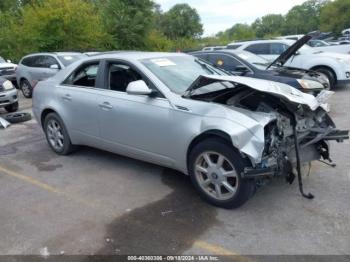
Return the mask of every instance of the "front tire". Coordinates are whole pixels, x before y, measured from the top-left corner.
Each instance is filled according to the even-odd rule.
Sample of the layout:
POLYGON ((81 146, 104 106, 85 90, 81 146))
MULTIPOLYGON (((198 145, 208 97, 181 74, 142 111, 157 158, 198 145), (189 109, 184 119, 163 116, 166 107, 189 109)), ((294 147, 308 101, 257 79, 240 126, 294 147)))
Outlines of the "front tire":
POLYGON ((55 113, 51 113, 46 116, 46 117, 44 121, 44 131, 49 145, 54 152, 60 155, 67 155, 71 153, 75 148, 72 144, 69 136, 65 126, 61 118, 55 113))
POLYGON ((335 88, 337 80, 335 75, 333 71, 329 69, 324 67, 320 67, 315 70, 316 71, 323 74, 327 77, 328 80, 330 85, 329 88, 331 90, 335 88))
POLYGON ((223 139, 217 138, 212 138, 199 143, 191 150, 189 157, 189 173, 194 186, 202 198, 213 205, 225 208, 236 208, 244 204, 255 192, 255 186, 254 181, 241 178, 241 173, 243 172, 244 168, 250 165, 249 161, 241 156, 228 142, 223 139))
POLYGON ((19 103, 17 102, 14 103, 7 106, 5 106, 5 110, 9 113, 12 113, 17 111, 19 107, 19 103))
POLYGON ((20 82, 20 88, 24 96, 24 97, 28 98, 32 98, 33 90, 32 86, 31 85, 28 80, 24 79, 20 82))

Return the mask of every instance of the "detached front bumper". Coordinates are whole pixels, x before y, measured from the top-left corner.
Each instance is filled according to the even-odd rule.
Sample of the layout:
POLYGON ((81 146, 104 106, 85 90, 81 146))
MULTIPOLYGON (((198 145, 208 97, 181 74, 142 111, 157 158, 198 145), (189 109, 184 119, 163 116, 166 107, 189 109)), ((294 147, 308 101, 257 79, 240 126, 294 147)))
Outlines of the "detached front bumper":
POLYGON ((0 92, 0 107, 6 107, 4 106, 10 105, 18 101, 18 93, 17 89, 11 89, 13 90, 4 91, 0 92))
MULTIPOLYGON (((328 131, 324 130, 317 135, 309 138, 311 139, 309 143, 300 146, 303 153, 303 148, 309 147, 309 149, 314 146, 314 149, 311 151, 316 151, 316 154, 310 154, 314 156, 317 155, 321 161, 321 157, 322 158, 331 162, 328 144, 326 144, 326 141, 333 141, 342 142, 345 140, 349 139, 349 130, 332 129, 328 131)), ((261 168, 257 167, 258 168, 253 168, 249 167, 245 168, 241 175, 243 179, 249 179, 265 177, 269 177, 277 175, 281 169, 277 164, 275 164, 261 168)), ((291 172, 295 163, 295 156, 292 161, 292 159, 287 160, 286 158, 284 161, 283 171, 291 172)), ((306 157, 304 160, 308 158, 306 157)), ((309 160, 305 161, 308 162, 309 160)))

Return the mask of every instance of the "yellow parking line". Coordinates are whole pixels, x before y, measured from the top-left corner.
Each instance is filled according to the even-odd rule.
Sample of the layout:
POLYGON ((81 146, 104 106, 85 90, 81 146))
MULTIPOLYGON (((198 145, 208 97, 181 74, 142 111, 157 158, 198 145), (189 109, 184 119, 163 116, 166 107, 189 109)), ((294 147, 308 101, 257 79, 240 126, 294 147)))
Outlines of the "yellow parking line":
POLYGON ((218 245, 211 244, 207 242, 198 240, 194 242, 193 247, 194 247, 210 252, 211 254, 225 256, 234 256, 234 261, 247 262, 253 262, 255 261, 247 257, 240 255, 239 254, 232 251, 226 249, 218 245))
POLYGON ((1 166, 0 167, 0 172, 9 176, 11 176, 36 186, 51 193, 57 194, 58 195, 62 195, 69 199, 74 201, 85 205, 89 207, 96 208, 98 207, 91 202, 68 193, 56 188, 42 182, 31 177, 23 175, 7 169, 1 166))

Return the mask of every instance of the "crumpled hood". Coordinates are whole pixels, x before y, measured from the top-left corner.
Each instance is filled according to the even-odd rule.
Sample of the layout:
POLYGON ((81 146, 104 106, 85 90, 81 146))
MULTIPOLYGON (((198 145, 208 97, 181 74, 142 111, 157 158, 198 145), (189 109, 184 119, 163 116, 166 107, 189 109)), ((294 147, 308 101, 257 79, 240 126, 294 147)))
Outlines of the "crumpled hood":
POLYGON ((230 82, 236 84, 244 85, 248 87, 256 90, 262 92, 268 93, 275 96, 280 97, 292 103, 305 105, 309 107, 313 111, 318 108, 320 104, 316 98, 312 95, 304 93, 286 84, 271 81, 252 78, 247 77, 233 76, 207 75, 202 75, 197 78, 187 90, 184 96, 187 97, 191 96, 193 91, 207 85, 217 82, 230 82))

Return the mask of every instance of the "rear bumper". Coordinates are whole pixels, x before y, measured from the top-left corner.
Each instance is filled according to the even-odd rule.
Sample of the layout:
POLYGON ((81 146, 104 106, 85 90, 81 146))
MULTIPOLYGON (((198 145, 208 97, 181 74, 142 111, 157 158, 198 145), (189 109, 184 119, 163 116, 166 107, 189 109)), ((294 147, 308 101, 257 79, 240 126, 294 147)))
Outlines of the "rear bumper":
POLYGON ((8 91, 2 92, 0 92, 0 107, 3 107, 14 103, 18 101, 18 93, 17 89, 13 89, 8 91))

